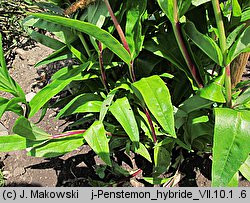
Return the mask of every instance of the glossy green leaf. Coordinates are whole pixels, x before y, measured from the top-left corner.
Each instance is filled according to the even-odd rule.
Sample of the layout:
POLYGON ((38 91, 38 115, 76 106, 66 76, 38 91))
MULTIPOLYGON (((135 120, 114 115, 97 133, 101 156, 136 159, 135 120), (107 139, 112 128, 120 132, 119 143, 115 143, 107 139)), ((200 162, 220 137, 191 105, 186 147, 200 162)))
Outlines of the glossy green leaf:
POLYGON ((248 10, 242 12, 241 18, 241 22, 245 22, 250 19, 250 9, 246 9, 248 10))
POLYGON ((214 135, 213 154, 212 177, 212 185, 216 187, 221 186, 226 186, 231 180, 235 174, 248 157, 250 150, 250 141, 249 137, 250 133, 250 111, 236 111, 232 109, 222 108, 216 108, 215 111, 215 128, 214 135))
POLYGON ((171 97, 168 89, 164 82, 160 77, 155 75, 147 78, 143 78, 139 81, 133 83, 133 87, 135 87, 139 91, 143 98, 148 108, 153 115, 165 131, 171 135, 171 136, 176 137, 174 126, 173 106, 172 105, 171 101, 171 97))
MULTIPOLYGON (((179 107, 179 109, 186 112, 187 114, 194 111, 205 108, 210 108, 211 106, 214 102, 210 101, 211 100, 205 99, 203 98, 198 95, 193 95, 195 96, 192 96, 183 102, 179 107)), ((178 111, 177 112, 178 114, 178 111)))
POLYGON ((244 177, 249 181, 250 181, 250 156, 248 156, 247 160, 242 164, 239 170, 244 177))
POLYGON ((46 65, 56 61, 64 60, 67 59, 72 55, 68 49, 67 45, 63 46, 62 48, 55 51, 50 55, 40 61, 35 64, 35 67, 38 67, 42 65, 46 65))
POLYGON ((244 105, 250 102, 250 88, 249 88, 246 90, 241 94, 240 95, 236 100, 233 105, 235 106, 244 105))
POLYGON ((96 25, 101 28, 104 23, 105 19, 109 14, 107 8, 105 4, 106 3, 102 1, 98 1, 94 4, 87 7, 88 11, 87 10, 88 15, 87 16, 88 22, 89 22, 96 25))
POLYGON ((156 177, 163 173, 167 171, 170 165, 171 157, 170 159, 170 154, 168 150, 162 147, 155 147, 154 150, 154 177, 156 177))
POLYGON ((220 76, 219 76, 212 82, 207 86, 199 90, 199 96, 208 100, 215 101, 215 102, 224 103, 226 102, 225 97, 223 93, 224 75, 220 76))
POLYGON ((228 50, 230 48, 235 41, 237 37, 242 30, 245 26, 246 24, 244 23, 242 24, 237 27, 231 32, 230 33, 227 38, 226 41, 227 46, 226 46, 228 50))
POLYGON ((149 183, 155 185, 161 185, 168 182, 169 181, 174 177, 167 178, 163 178, 151 177, 143 177, 144 180, 149 183))
MULTIPOLYGON (((65 44, 67 42, 72 42, 76 39, 76 35, 73 33, 71 29, 65 26, 58 24, 54 22, 50 22, 40 18, 32 16, 29 16, 23 20, 23 26, 29 28, 29 27, 42 29, 52 33, 57 36, 58 39, 65 44)), ((45 43, 47 42, 45 41, 44 41, 45 43)))
POLYGON ((105 45, 125 62, 128 64, 130 63, 131 59, 130 55, 117 39, 114 38, 111 34, 106 31, 101 29, 95 25, 85 22, 73 19, 66 18, 64 17, 47 14, 37 13, 33 13, 30 15, 52 22, 70 28, 83 32, 94 37, 105 45))
POLYGON ((250 52, 250 26, 248 26, 243 32, 240 36, 235 42, 229 50, 227 60, 227 64, 228 64, 234 60, 240 53, 246 52, 250 52))
POLYGON ((197 6, 198 6, 211 1, 212 0, 192 0, 192 5, 197 6))
POLYGON ((132 109, 129 103, 129 100, 125 97, 118 99, 112 104, 109 109, 114 116, 122 126, 125 131, 128 135, 131 141, 134 142, 139 143, 139 132, 136 120, 132 109))
POLYGON ((38 110, 54 96, 64 89, 69 83, 75 80, 80 80, 84 77, 81 74, 81 72, 89 67, 90 63, 88 62, 82 65, 77 68, 72 69, 68 71, 68 72, 56 79, 46 86, 39 92, 38 92, 30 102, 30 104, 31 110, 29 116, 30 117, 34 116, 34 114, 38 112, 38 110))
POLYGON ((228 185, 226 186, 229 187, 238 187, 239 179, 239 173, 238 170, 230 181, 228 185))
POLYGON ((6 136, 1 135, 0 138, 0 152, 6 152, 18 150, 22 150, 26 148, 26 139, 24 137, 14 134, 12 135, 4 135, 6 136))
POLYGON ((175 2, 178 4, 176 5, 178 9, 177 14, 179 20, 188 10, 192 2, 191 0, 157 0, 158 3, 161 8, 168 18, 172 24, 175 23, 175 2))
POLYGON ((178 46, 177 42, 173 33, 174 32, 170 30, 170 32, 162 34, 157 34, 155 38, 154 36, 152 39, 145 41, 144 47, 147 50, 154 53, 156 55, 164 58, 168 60, 180 69, 186 73, 187 76, 189 73, 188 69, 187 71, 186 63, 180 50, 178 47, 178 46), (165 45, 167 44, 168 46, 165 45))
POLYGON ((101 108, 102 103, 100 100, 102 99, 97 95, 89 93, 84 93, 86 94, 82 94, 76 97, 72 100, 61 110, 60 111, 56 117, 56 118, 60 118, 62 116, 66 116, 78 113, 97 112, 99 112, 101 108))
POLYGON ((23 109, 18 103, 22 102, 23 100, 23 99, 19 97, 15 98, 14 98, 10 100, 3 98, 0 97, 0 119, 4 113, 4 112, 9 111, 13 112, 19 115, 22 115, 23 113, 23 109))
POLYGON ((242 12, 241 9, 241 7, 238 1, 239 0, 232 0, 232 6, 233 16, 238 17, 240 17, 242 12))
POLYGON ((166 15, 171 22, 174 23, 174 0, 157 0, 157 1, 159 5, 166 15))
POLYGON ((141 21, 147 5, 147 0, 133 1, 135 0, 128 0, 127 3, 127 8, 126 27, 126 31, 125 36, 126 34, 126 39, 130 48, 131 55, 133 59, 135 59, 141 51, 144 38, 142 34, 142 28, 141 21))
POLYGON ((41 129, 27 119, 25 117, 21 116, 16 121, 13 127, 13 131, 14 133, 26 138, 30 140, 45 140, 50 138, 51 136, 41 129))
POLYGON ((139 145, 138 149, 135 145, 134 147, 133 145, 132 150, 133 151, 138 154, 145 158, 146 159, 150 162, 152 162, 151 156, 150 155, 146 147, 140 142, 139 145))
POLYGON ((9 74, 6 64, 6 63, 3 50, 2 43, 2 36, 0 32, 0 91, 8 92, 15 96, 15 97, 19 97, 23 98, 23 102, 25 102, 25 95, 23 91, 19 85, 15 82, 9 74))
POLYGON ((31 38, 35 40, 35 41, 40 43, 52 49, 57 50, 63 47, 64 45, 65 47, 65 44, 61 42, 60 41, 49 37, 45 35, 33 30, 28 28, 27 31, 27 32, 31 38))
POLYGON ((191 5, 192 1, 193 0, 177 0, 178 8, 178 18, 180 19, 188 10, 191 5))
POLYGON ((84 134, 84 137, 86 141, 93 150, 107 165, 111 166, 110 154, 109 150, 108 139, 107 139, 105 130, 103 125, 102 122, 98 121, 95 121, 88 129, 84 134))
POLYGON ((195 26, 192 22, 188 21, 185 26, 185 31, 188 36, 203 52, 215 62, 219 65, 222 66, 223 62, 223 56, 221 51, 219 47, 212 38, 209 37, 201 33, 197 30, 195 26))
POLYGON ((44 143, 28 141, 28 143, 31 147, 29 150, 28 155, 38 157, 42 157, 49 158, 58 156, 71 152, 79 147, 84 144, 85 140, 84 142, 83 134, 79 134, 81 135, 75 135, 62 138, 54 139, 44 143))
POLYGON ((110 91, 106 98, 102 103, 102 105, 100 111, 99 120, 102 121, 103 121, 107 113, 110 106, 117 91, 118 90, 113 90, 111 91, 110 91))

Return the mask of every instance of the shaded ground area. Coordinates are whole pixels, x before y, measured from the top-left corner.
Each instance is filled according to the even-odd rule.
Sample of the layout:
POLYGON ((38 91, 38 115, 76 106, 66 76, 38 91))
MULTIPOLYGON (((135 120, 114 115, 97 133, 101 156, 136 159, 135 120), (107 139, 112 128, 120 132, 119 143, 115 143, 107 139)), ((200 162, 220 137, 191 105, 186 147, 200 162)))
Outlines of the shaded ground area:
MULTIPOLYGON (((0 153, 0 163, 4 173, 6 186, 48 186, 52 187, 57 186, 88 186, 98 183, 94 180, 101 180, 96 171, 96 165, 101 165, 102 162, 86 144, 72 152, 60 157, 48 159, 26 156, 26 151, 19 151, 7 153, 0 153)), ((17 49, 15 59, 13 62, 13 68, 9 69, 12 76, 24 90, 26 94, 38 91, 37 87, 41 78, 41 69, 53 73, 64 64, 51 65, 46 67, 42 67, 38 70, 34 68, 34 64, 52 52, 49 48, 44 47, 43 45, 38 44, 30 50, 17 49)), ((184 162, 180 168, 181 176, 180 182, 177 186, 185 187, 190 186, 194 186, 207 187, 211 186, 211 160, 209 156, 201 157, 194 154, 187 154, 184 162)), ((55 120, 56 111, 49 109, 43 121, 37 125, 50 134, 57 134, 62 132, 67 125, 67 122, 63 120, 55 120)), ((117 154, 123 167, 129 171, 133 171, 142 167, 144 175, 147 173, 147 162, 141 158, 137 163, 124 154, 117 154)), ((150 186, 146 182, 141 180, 141 173, 134 178, 120 179, 114 179, 118 177, 107 174, 104 179, 107 183, 112 179, 119 183, 115 186, 132 186, 136 187, 145 186, 150 186)), ((11 135, 11 130, 16 118, 12 113, 6 112, 1 121, 11 135)), ((249 78, 250 72, 249 63, 247 69, 244 75, 244 79, 249 78)), ((249 182, 242 179, 239 186, 250 186, 249 182)), ((34 122, 39 121, 40 115, 38 114, 31 119, 34 122)), ((11 95, 4 95, 8 97, 11 95)))

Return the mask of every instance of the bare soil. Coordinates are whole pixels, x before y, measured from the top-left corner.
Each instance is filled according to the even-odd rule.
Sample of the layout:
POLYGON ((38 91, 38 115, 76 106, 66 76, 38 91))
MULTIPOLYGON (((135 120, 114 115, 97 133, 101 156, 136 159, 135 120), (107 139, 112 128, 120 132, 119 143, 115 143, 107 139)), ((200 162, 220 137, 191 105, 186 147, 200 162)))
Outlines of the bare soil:
MULTIPOLYGON (((89 180, 101 180, 95 172, 94 166, 102 164, 102 162, 87 145, 85 145, 74 151, 63 156, 49 159, 32 157, 26 155, 25 151, 18 151, 6 153, 0 153, 0 168, 2 168, 5 178, 5 186, 34 186, 43 187, 47 186, 51 187, 72 186, 89 186, 89 180)), ((19 84, 24 90, 26 94, 38 91, 34 86, 38 81, 40 76, 39 71, 41 70, 52 71, 58 68, 57 66, 40 67, 39 69, 34 68, 35 63, 52 53, 52 50, 40 44, 36 44, 36 46, 29 50, 17 49, 15 59, 13 62, 13 68, 10 69, 10 74, 19 84)), ((211 186, 211 161, 209 156, 202 158, 194 154, 189 154, 180 168, 181 178, 179 182, 176 186, 185 187, 192 186, 207 187, 211 186)), ((68 124, 65 120, 55 120, 56 113, 53 109, 49 109, 43 121, 37 125, 50 134, 57 134, 62 132, 68 124)), ((121 162, 124 168, 133 171, 139 168, 143 168, 144 175, 147 170, 147 164, 144 159, 136 163, 125 156, 121 162)), ((7 112, 0 121, 7 129, 10 135, 16 117, 13 113, 7 112)), ((134 178, 131 178, 122 182, 121 186, 131 186, 135 187, 150 186, 142 180, 140 174, 134 178)), ((243 179, 240 182, 240 186, 245 186, 249 187, 250 183, 243 179)), ((250 72, 249 65, 244 75, 245 78, 249 78, 250 72)), ((34 122, 39 121, 40 115, 38 114, 31 119, 34 122)), ((113 177, 106 177, 104 181, 108 181, 113 177)), ((8 97, 11 95, 4 95, 8 97)))

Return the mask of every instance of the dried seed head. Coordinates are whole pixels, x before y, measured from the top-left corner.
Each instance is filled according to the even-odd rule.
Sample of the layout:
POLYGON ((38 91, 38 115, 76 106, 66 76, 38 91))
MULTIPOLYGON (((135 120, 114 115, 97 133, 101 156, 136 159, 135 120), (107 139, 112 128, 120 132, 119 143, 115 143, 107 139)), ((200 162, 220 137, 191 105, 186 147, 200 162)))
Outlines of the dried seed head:
POLYGON ((90 4, 96 1, 97 0, 80 0, 74 3, 69 7, 66 9, 64 13, 66 14, 64 15, 69 15, 75 12, 79 9, 83 9, 85 8, 90 4))

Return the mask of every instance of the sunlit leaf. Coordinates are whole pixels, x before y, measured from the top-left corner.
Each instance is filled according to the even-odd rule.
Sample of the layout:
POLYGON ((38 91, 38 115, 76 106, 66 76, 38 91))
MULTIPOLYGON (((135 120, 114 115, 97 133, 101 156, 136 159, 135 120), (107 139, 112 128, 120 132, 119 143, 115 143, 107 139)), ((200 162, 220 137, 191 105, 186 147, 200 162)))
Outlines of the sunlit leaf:
POLYGON ((12 135, 1 135, 0 140, 0 152, 6 152, 18 150, 22 150, 26 148, 26 139, 23 137, 19 135, 14 134, 12 135))
POLYGON ((89 145, 93 150, 107 165, 111 166, 110 153, 109 151, 108 140, 106 136, 106 133, 103 125, 102 122, 98 121, 95 121, 88 129, 84 134, 84 138, 89 145))
POLYGON ((117 99, 112 105, 109 109, 111 112, 122 126, 130 138, 132 142, 140 143, 139 142, 139 132, 137 124, 132 108, 129 103, 129 101, 126 97, 122 97, 124 98, 117 99))
POLYGON ((57 16, 49 14, 37 13, 32 13, 31 15, 57 24, 83 32, 94 37, 105 45, 125 62, 129 64, 131 60, 129 53, 127 51, 116 38, 114 38, 111 34, 104 30, 99 28, 99 27, 90 23, 84 22, 79 20, 71 19, 65 17, 57 16))
POLYGON ((16 121, 13 127, 13 131, 14 133, 26 138, 30 140, 45 140, 51 137, 51 136, 44 131, 40 128, 38 127, 27 119, 25 117, 21 116, 16 121))
POLYGON ((41 91, 36 94, 30 102, 31 111, 30 112, 29 117, 31 117, 46 103, 54 96, 62 90, 71 82, 75 80, 80 80, 84 77, 81 74, 82 71, 89 67, 90 63, 88 62, 76 68, 74 68, 70 70, 66 73, 53 81, 42 89, 41 91))
POLYGON ((235 174, 246 160, 249 154, 250 150, 250 141, 249 137, 250 133, 250 111, 237 111, 232 109, 222 108, 215 108, 215 126, 214 137, 213 154, 212 177, 212 186, 226 186, 231 180, 235 174))
POLYGON ((133 83, 133 86, 137 89, 138 89, 144 100, 148 108, 165 131, 171 135, 171 136, 176 137, 174 126, 174 122, 173 109, 171 101, 171 97, 168 88, 160 77, 155 75, 147 78, 143 78, 139 81, 133 83))

